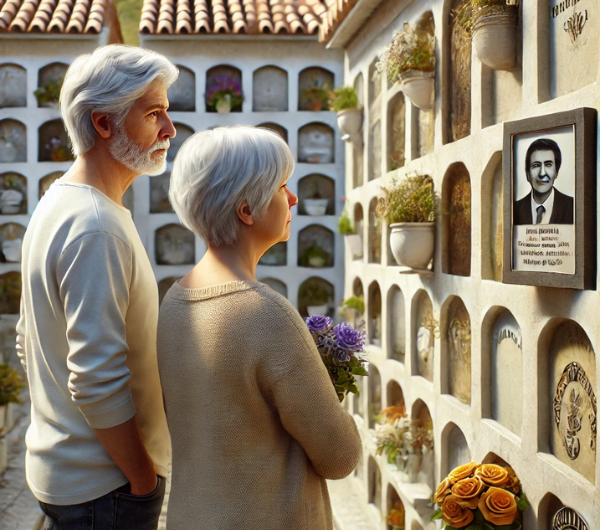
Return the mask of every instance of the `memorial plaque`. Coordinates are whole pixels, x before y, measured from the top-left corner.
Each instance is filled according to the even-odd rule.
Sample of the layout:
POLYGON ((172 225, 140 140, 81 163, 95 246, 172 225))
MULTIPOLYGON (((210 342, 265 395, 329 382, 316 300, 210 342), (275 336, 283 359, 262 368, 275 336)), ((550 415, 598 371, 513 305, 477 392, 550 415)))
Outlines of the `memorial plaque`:
POLYGON ((553 517, 551 530, 590 530, 584 519, 572 509, 567 507, 563 507, 553 517))

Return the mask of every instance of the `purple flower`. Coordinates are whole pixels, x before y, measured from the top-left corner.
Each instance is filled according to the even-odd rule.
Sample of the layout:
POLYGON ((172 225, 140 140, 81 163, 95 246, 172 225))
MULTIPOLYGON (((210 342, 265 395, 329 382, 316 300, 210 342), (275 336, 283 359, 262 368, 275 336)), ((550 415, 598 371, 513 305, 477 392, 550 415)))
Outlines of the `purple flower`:
POLYGON ((351 359, 351 355, 344 350, 339 348, 336 348, 333 353, 334 358, 339 362, 349 362, 351 359))
POLYGON ((333 325, 332 319, 326 316, 316 315, 315 316, 309 317, 304 320, 307 325, 309 330, 312 334, 325 333, 330 330, 333 325))
POLYGON ((365 343, 365 337, 363 333, 355 330, 348 322, 342 322, 333 328, 333 332, 336 336, 338 348, 343 350, 357 352, 362 351, 365 343))

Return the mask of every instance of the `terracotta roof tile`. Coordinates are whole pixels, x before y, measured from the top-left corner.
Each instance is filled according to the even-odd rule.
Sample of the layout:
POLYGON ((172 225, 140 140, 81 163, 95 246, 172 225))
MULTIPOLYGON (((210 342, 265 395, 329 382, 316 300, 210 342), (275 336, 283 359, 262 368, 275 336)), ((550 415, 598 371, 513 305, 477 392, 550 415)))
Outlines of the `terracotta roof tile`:
MULTIPOLYGON (((352 9, 358 0, 325 0, 326 6, 325 10, 323 12, 319 13, 320 17, 319 40, 324 43, 328 42, 332 37, 336 30, 352 9)), ((317 2, 321 3, 320 0, 305 0, 308 2, 317 2)))
MULTIPOLYGON (((318 33, 322 15, 328 11, 328 0, 144 0, 139 27, 140 32, 146 34, 184 34, 188 33, 227 34, 309 34, 313 35, 318 33)), ((0 11, 0 24, 2 24, 2 15, 0 11)))
POLYGON ((111 37, 109 38, 110 42, 122 42, 116 11, 110 0, 0 0, 0 32, 45 33, 99 33, 105 25, 110 26, 111 37))

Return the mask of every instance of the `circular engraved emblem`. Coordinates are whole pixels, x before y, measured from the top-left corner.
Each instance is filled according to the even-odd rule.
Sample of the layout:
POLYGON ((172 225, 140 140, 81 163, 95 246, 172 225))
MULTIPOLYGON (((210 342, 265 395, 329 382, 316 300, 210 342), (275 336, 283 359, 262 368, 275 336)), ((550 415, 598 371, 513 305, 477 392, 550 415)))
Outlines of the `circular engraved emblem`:
POLYGON ((554 516, 552 522, 552 530, 589 530, 587 523, 573 509, 566 507, 562 507, 554 516))

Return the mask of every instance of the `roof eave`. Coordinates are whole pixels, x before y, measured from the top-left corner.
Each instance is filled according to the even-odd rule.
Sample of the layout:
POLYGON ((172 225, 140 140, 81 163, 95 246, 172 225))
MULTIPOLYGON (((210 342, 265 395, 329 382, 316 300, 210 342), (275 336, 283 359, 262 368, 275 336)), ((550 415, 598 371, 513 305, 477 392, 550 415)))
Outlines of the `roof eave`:
POLYGON ((325 42, 327 49, 336 48, 345 48, 352 40, 355 36, 364 26, 367 21, 377 9, 385 0, 359 0, 348 13, 344 19, 335 30, 332 36, 325 42))
POLYGON ((296 41, 313 41, 318 42, 318 35, 308 35, 272 34, 226 34, 222 33, 218 34, 156 34, 138 33, 140 40, 140 46, 142 42, 157 41, 178 41, 191 40, 196 41, 215 40, 238 41, 296 41))

